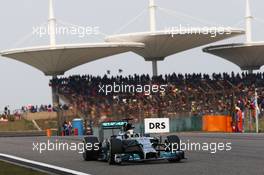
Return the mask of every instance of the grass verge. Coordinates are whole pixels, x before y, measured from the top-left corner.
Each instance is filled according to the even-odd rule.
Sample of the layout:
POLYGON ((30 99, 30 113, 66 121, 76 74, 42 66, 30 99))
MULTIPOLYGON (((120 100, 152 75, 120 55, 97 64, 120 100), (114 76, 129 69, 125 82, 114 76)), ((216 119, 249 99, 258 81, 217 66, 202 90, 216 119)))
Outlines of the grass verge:
POLYGON ((1 161, 0 162, 0 175, 48 175, 48 174, 41 172, 36 171, 32 169, 22 167, 8 163, 1 161))

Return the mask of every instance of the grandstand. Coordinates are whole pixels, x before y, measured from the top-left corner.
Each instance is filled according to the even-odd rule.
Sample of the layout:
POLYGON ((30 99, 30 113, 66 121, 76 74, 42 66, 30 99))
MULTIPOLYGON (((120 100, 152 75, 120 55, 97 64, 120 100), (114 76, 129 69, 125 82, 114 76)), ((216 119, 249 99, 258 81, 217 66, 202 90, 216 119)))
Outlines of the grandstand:
POLYGON ((60 95, 68 98, 72 105, 82 111, 86 110, 94 121, 97 122, 100 117, 102 121, 107 118, 118 119, 129 117, 134 118, 138 121, 143 117, 160 117, 191 116, 195 115, 200 116, 211 114, 230 115, 235 108, 237 106, 248 114, 254 110, 255 90, 256 88, 259 95, 258 104, 263 114, 264 110, 264 73, 252 74, 243 73, 241 74, 232 74, 230 75, 226 73, 209 75, 205 74, 173 74, 169 75, 154 77, 147 75, 137 75, 125 77, 121 76, 115 77, 95 77, 91 75, 77 76, 73 76, 55 79, 51 81, 51 86, 56 86, 60 95), (145 92, 137 93, 133 93, 113 92, 107 95, 98 91, 101 84, 106 84, 110 85, 114 83, 132 85, 138 84, 142 85, 165 84, 167 85, 165 92, 152 93, 146 96, 145 92))

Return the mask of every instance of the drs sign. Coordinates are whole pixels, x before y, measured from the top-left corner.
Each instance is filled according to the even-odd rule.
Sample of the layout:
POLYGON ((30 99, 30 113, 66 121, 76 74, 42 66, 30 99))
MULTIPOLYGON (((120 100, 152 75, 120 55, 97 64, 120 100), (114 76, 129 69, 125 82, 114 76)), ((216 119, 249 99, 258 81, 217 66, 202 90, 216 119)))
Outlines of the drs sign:
POLYGON ((170 131, 169 118, 147 118, 144 120, 145 128, 145 133, 169 133, 170 131))

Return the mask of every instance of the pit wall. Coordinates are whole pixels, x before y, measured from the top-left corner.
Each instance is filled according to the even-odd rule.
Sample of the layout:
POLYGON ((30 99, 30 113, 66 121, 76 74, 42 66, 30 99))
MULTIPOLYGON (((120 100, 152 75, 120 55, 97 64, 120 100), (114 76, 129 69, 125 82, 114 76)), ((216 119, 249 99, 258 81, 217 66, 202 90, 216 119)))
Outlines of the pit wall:
MULTIPOLYGON (((41 112, 33 113, 27 112, 23 114, 22 113, 22 117, 27 120, 31 121, 32 120, 57 120, 57 112, 41 112)), ((70 118, 69 120, 73 119, 71 118, 76 118, 77 114, 73 111, 71 110, 67 110, 69 111, 63 111, 62 116, 63 114, 63 118, 64 117, 68 116, 66 117, 70 118)))
POLYGON ((36 113, 25 113, 23 114, 23 118, 30 121, 33 120, 37 120, 52 119, 56 119, 57 117, 57 113, 55 112, 40 112, 36 113))

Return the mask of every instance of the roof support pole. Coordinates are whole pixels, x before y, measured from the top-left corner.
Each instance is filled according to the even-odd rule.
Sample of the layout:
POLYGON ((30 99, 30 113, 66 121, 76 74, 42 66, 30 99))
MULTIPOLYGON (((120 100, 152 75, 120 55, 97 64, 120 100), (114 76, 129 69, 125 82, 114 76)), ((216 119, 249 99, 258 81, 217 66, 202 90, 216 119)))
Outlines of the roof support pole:
POLYGON ((154 0, 149 0, 149 6, 150 20, 150 30, 151 32, 155 32, 156 30, 156 8, 154 0))
MULTIPOLYGON (((53 0, 49 0, 49 11, 48 28, 49 33, 50 45, 51 47, 55 47, 56 45, 56 21, 54 13, 53 2, 53 0)), ((61 133, 61 124, 62 126, 61 118, 62 114, 59 105, 59 100, 58 89, 57 87, 52 85, 52 98, 53 108, 55 108, 57 113, 57 125, 58 133, 56 134, 60 135, 61 133)), ((55 74, 53 77, 52 75, 52 79, 53 81, 58 78, 57 77, 55 74)))
POLYGON ((158 76, 158 67, 157 63, 158 61, 157 60, 153 60, 152 63, 153 76, 158 76))
POLYGON ((49 15, 48 24, 50 43, 51 46, 55 46, 56 44, 56 20, 54 14, 53 4, 53 0, 49 0, 49 15))
POLYGON ((245 16, 246 22, 246 42, 248 43, 252 42, 252 20, 253 18, 251 14, 250 4, 250 0, 246 0, 246 18, 245 16))
MULTIPOLYGON (((153 0, 149 0, 149 6, 150 22, 150 30, 151 32, 155 32, 156 30, 156 8, 155 1, 153 0)), ((158 75, 158 71, 157 60, 153 60, 152 63, 152 68, 153 76, 157 76, 158 75)))
MULTIPOLYGON (((56 86, 51 86, 52 90, 52 103, 54 107, 60 106, 59 105, 59 100, 58 91, 56 86)), ((52 79, 52 81, 55 81, 57 78, 57 76, 53 76, 52 79)))
MULTIPOLYGON (((56 44, 56 20, 54 15, 53 0, 49 0, 49 15, 48 24, 50 43, 51 46, 55 46, 56 44)), ((53 86, 52 87, 52 102, 54 107, 57 107, 59 104, 59 97, 57 93, 57 88, 53 86)), ((57 77, 55 74, 53 77, 52 75, 52 80, 58 79, 57 78, 57 77)))
MULTIPOLYGON (((51 89, 52 87, 52 97, 53 109, 55 109, 57 114, 57 125, 58 133, 56 134, 60 135, 62 130, 61 128, 63 120, 62 122, 62 116, 63 116, 62 112, 63 112, 60 107, 59 105, 60 103, 59 99, 58 88, 52 84, 51 89)), ((52 81, 54 82, 57 78, 57 76, 52 76, 52 81)))

